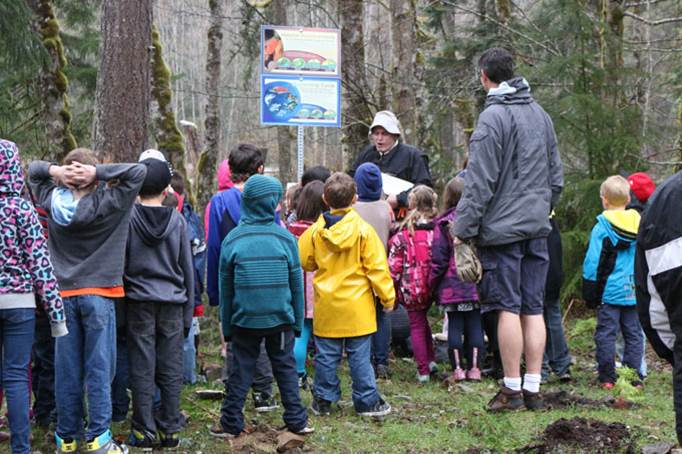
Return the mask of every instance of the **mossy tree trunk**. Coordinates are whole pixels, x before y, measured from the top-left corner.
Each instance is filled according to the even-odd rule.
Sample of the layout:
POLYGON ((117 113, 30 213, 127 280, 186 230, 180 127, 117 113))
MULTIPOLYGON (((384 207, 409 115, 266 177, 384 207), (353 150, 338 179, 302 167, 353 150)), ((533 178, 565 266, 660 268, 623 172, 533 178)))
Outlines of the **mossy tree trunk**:
MULTIPOLYGON (((158 149, 164 152, 175 169, 179 170, 188 179, 185 167, 185 156, 184 139, 176 122, 176 117, 172 105, 171 70, 166 64, 163 57, 163 47, 160 40, 160 36, 156 26, 152 24, 152 44, 153 48, 152 61, 152 84, 151 88, 152 102, 153 133, 158 149)), ((189 189, 191 185, 185 185, 189 189)))
POLYGON ((197 210, 203 210, 210 199, 214 185, 217 160, 220 146, 220 131, 221 127, 219 97, 219 87, 222 61, 221 56, 223 36, 222 26, 223 18, 223 0, 209 0, 210 18, 210 26, 208 32, 208 48, 206 68, 206 91, 208 95, 208 99, 205 109, 205 146, 201 154, 197 165, 196 194, 197 202, 196 206, 197 210))
POLYGON ((29 0, 29 5, 36 15, 36 27, 41 36, 43 44, 48 52, 49 58, 40 75, 40 87, 43 106, 43 116, 45 124, 48 148, 47 153, 50 159, 60 161, 66 153, 78 146, 71 130, 71 116, 68 100, 68 80, 64 73, 67 62, 60 34, 60 28, 53 9, 51 0, 29 0))
POLYGON ((101 29, 102 41, 97 82, 95 116, 93 131, 93 146, 102 161, 134 162, 148 144, 150 101, 150 53, 152 33, 152 7, 151 0, 118 0, 103 2, 101 29))
POLYGON ((342 145, 343 160, 345 165, 350 165, 361 150, 368 143, 368 128, 372 121, 368 100, 370 96, 365 69, 364 28, 363 22, 364 16, 363 0, 337 0, 341 36, 343 63, 342 71, 343 101, 342 130, 343 134, 342 145))

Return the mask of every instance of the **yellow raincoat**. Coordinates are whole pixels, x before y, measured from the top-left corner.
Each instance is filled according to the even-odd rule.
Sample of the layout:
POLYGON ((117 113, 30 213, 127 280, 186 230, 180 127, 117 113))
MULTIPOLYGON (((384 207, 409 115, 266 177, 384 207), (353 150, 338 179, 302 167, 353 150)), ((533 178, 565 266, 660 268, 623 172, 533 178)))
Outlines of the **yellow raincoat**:
POLYGON ((362 220, 355 210, 349 208, 331 211, 329 218, 344 216, 328 228, 325 215, 321 215, 315 224, 306 230, 299 239, 299 251, 303 270, 315 272, 313 283, 315 294, 314 318, 313 329, 316 336, 332 338, 356 337, 373 333, 377 330, 374 298, 375 294, 385 308, 392 308, 395 301, 395 292, 389 270, 384 246, 372 226, 362 220))

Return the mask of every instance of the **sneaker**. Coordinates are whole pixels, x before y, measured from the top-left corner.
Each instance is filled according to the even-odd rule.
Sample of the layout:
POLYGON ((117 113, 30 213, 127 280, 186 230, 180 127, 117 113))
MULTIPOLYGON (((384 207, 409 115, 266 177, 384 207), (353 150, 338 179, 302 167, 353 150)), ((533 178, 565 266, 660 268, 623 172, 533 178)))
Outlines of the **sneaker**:
POLYGON ((464 370, 458 367, 453 371, 452 376, 453 380, 456 381, 462 381, 466 379, 466 374, 464 370))
POLYGON ((631 384, 632 386, 639 390, 642 390, 644 387, 644 385, 642 381, 640 380, 635 380, 631 382, 631 384))
POLYGON ((614 383, 610 382, 602 382, 601 384, 601 388, 605 390, 610 390, 614 388, 614 383))
POLYGON ((509 388, 503 386, 497 394, 487 403, 487 410, 492 412, 501 411, 514 411, 524 409, 524 403, 522 391, 515 391, 509 388))
POLYGON ((291 431, 294 433, 300 435, 308 435, 314 433, 315 429, 313 427, 306 425, 303 429, 296 431, 291 431))
POLYGON ((126 444, 131 447, 140 448, 144 450, 150 450, 157 446, 157 440, 155 435, 145 430, 132 429, 126 441, 126 444))
POLYGON ((298 379, 298 385, 299 389, 306 390, 310 389, 309 388, 308 378, 306 373, 302 373, 304 374, 299 374, 298 379))
POLYGON ((371 407, 367 410, 362 412, 358 412, 358 416, 376 417, 380 417, 388 415, 391 411, 391 406, 381 398, 371 407))
POLYGON ((432 360, 429 364, 429 371, 431 375, 437 374, 439 370, 438 367, 437 363, 433 361, 432 360))
POLYGON ((95 438, 86 442, 86 453, 91 454, 127 454, 128 450, 127 446, 123 444, 119 444, 116 440, 113 439, 109 430, 95 438))
POLYGON ((472 381, 480 381, 481 379, 481 372, 479 368, 470 368, 466 373, 466 379, 472 381))
POLYGON ((525 405, 528 410, 540 410, 545 408, 544 402, 539 392, 532 392, 524 389, 522 392, 523 394, 523 400, 525 405))
POLYGON ((417 378, 420 384, 424 384, 429 382, 430 378, 430 375, 425 375, 417 374, 417 378))
POLYGON ((165 433, 159 430, 157 434, 160 444, 159 442, 161 448, 175 448, 179 446, 180 442, 180 438, 178 433, 165 433))
POLYGON ((272 411, 280 407, 277 403, 273 398, 266 395, 262 393, 254 393, 253 395, 255 411, 260 413, 272 411))
POLYGON ((73 453, 77 452, 78 448, 77 443, 74 439, 63 439, 55 432, 54 436, 57 447, 56 453, 59 454, 69 453, 73 453))
POLYGON ((383 364, 377 364, 375 367, 375 377, 378 379, 383 379, 387 380, 391 378, 391 374, 390 370, 388 366, 383 364))
POLYGON ((209 434, 214 437, 226 439, 232 439, 237 438, 239 434, 236 435, 228 432, 229 431, 225 430, 220 422, 218 422, 212 426, 209 430, 209 434))
POLYGON ((327 400, 314 396, 313 401, 310 408, 313 413, 318 416, 327 416, 331 414, 331 402, 327 400))

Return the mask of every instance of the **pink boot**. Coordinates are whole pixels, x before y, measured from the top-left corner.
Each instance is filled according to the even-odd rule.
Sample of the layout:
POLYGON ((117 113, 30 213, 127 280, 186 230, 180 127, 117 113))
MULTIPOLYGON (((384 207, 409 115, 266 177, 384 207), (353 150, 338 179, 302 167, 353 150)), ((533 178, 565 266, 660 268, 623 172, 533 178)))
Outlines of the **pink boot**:
POLYGON ((455 349, 453 352, 454 357, 455 361, 455 368, 452 376, 454 381, 462 381, 466 379, 466 375, 465 371, 461 368, 460 364, 460 358, 459 351, 455 349))
POLYGON ((477 366, 477 362, 478 348, 473 348, 472 357, 472 366, 466 373, 466 379, 473 381, 481 381, 481 371, 477 366))

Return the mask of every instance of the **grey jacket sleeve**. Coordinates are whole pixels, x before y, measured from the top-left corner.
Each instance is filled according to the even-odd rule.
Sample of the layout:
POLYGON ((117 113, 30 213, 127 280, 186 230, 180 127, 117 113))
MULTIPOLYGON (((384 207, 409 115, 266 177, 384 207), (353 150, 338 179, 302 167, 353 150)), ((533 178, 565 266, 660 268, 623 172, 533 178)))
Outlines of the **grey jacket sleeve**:
POLYGON ((142 164, 101 164, 96 166, 96 179, 99 181, 105 181, 118 180, 116 184, 112 185, 107 192, 102 204, 110 204, 114 210, 126 210, 131 208, 145 179, 146 173, 146 167, 142 164))
POLYGON ((182 218, 180 241, 180 256, 179 258, 184 277, 184 284, 186 289, 187 299, 184 308, 184 327, 186 333, 191 327, 194 308, 195 279, 194 272, 194 268, 192 260, 192 254, 191 247, 187 231, 187 226, 184 220, 182 218))
POLYGON ((43 208, 49 213, 52 190, 56 187, 49 173, 49 169, 52 164, 46 161, 34 161, 29 166, 29 185, 35 198, 35 203, 39 206, 43 208))
POLYGON ((485 123, 480 121, 471 137, 469 152, 469 161, 465 178, 465 189, 456 211, 456 219, 451 228, 451 233, 463 240, 471 239, 479 235, 481 221, 495 192, 501 169, 499 150, 501 149, 501 142, 496 131, 485 123))
POLYGON ((550 182, 552 193, 551 206, 555 207, 557 204, 564 185, 563 170, 562 162, 558 148, 556 136, 551 118, 547 117, 549 138, 548 139, 549 148, 548 153, 548 161, 550 178, 550 182))

